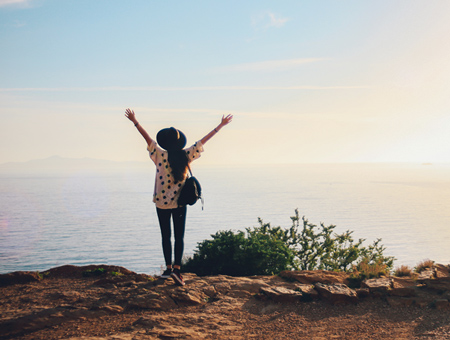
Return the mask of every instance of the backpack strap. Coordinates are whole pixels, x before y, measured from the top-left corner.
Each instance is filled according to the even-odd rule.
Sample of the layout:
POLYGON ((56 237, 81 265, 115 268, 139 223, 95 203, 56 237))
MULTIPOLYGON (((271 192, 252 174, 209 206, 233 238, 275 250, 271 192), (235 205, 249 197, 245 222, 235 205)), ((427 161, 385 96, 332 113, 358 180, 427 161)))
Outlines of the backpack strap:
POLYGON ((190 174, 190 177, 193 177, 193 174, 189 165, 189 162, 187 166, 190 174))
MULTIPOLYGON (((202 203, 202 210, 204 210, 204 199, 202 194, 201 193, 200 197, 199 197, 202 203)), ((189 165, 189 162, 187 166, 190 174, 190 177, 194 177, 191 169, 189 165)))

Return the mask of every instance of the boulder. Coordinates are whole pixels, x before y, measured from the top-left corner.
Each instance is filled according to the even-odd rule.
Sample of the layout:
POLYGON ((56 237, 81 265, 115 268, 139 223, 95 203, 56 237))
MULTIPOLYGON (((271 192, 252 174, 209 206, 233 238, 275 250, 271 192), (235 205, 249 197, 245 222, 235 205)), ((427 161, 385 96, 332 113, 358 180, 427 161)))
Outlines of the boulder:
POLYGON ((230 282, 230 290, 229 295, 235 297, 239 297, 244 298, 249 297, 259 292, 261 288, 270 286, 262 280, 258 279, 251 279, 242 277, 240 278, 235 278, 234 282, 230 282))
POLYGON ((357 303, 358 299, 356 291, 341 283, 329 284, 316 283, 315 288, 318 292, 321 298, 333 304, 342 304, 357 303))
POLYGON ((395 288, 416 287, 417 286, 417 282, 413 279, 408 277, 393 277, 392 280, 392 287, 395 288))
POLYGON ((427 289, 434 291, 439 294, 443 294, 446 292, 450 291, 450 277, 441 277, 441 278, 422 280, 421 282, 425 285, 427 289))
POLYGON ((374 294, 379 293, 383 294, 387 293, 387 291, 391 289, 393 285, 393 283, 392 279, 384 277, 380 278, 366 279, 361 284, 362 289, 363 288, 368 288, 371 293, 374 294))
POLYGON ((428 268, 422 271, 418 274, 418 281, 426 280, 429 279, 433 279, 435 276, 435 270, 432 268, 428 268))
POLYGON ((302 293, 294 290, 281 287, 262 287, 260 290, 262 294, 263 294, 272 300, 278 302, 292 302, 301 300, 302 296, 302 293))
POLYGON ((321 270, 315 270, 313 271, 282 271, 279 275, 284 278, 288 279, 292 279, 304 284, 314 284, 319 282, 323 284, 347 283, 348 274, 341 272, 336 272, 321 270))
POLYGON ((130 275, 137 274, 123 267, 118 266, 104 265, 90 265, 84 266, 66 265, 61 266, 53 268, 49 270, 43 272, 44 275, 52 277, 62 277, 67 278, 82 277, 83 273, 92 272, 94 273, 96 270, 103 269, 105 273, 112 272, 120 273, 124 275, 130 275))
POLYGON ((296 284, 295 286, 297 291, 301 292, 302 294, 302 301, 314 300, 319 298, 319 293, 315 289, 314 285, 310 284, 296 284))
POLYGON ((24 284, 26 283, 39 281, 41 279, 39 274, 38 272, 22 271, 18 271, 14 272, 5 274, 0 274, 0 287, 5 286, 7 286, 17 284, 24 284))
POLYGON ((416 289, 417 285, 417 284, 413 279, 409 278, 398 278, 394 277, 393 279, 392 277, 392 288, 389 292, 389 295, 393 296, 404 297, 412 297, 417 295, 416 289))
POLYGON ((442 264, 435 264, 434 266, 435 274, 436 278, 447 277, 449 277, 450 275, 450 267, 442 264))

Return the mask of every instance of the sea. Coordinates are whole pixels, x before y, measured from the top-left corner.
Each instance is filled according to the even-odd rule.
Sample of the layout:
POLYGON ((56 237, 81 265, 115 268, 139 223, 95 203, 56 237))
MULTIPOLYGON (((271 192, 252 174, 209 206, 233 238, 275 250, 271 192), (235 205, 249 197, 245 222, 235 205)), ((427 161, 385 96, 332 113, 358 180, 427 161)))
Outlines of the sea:
MULTIPOLYGON (((317 225, 336 225, 335 232, 353 231, 354 239, 365 239, 364 245, 369 245, 381 237, 385 249, 384 254, 396 257, 395 266, 406 265, 413 267, 427 258, 443 264, 450 264, 450 164, 398 164, 372 163, 368 164, 303 164, 232 166, 194 166, 193 170, 202 185, 204 202, 188 207, 185 241, 185 256, 190 256, 195 252, 197 244, 220 230, 243 230, 257 226, 259 218, 273 226, 290 227, 296 208, 300 216, 317 225)), ((139 273, 159 274, 164 265, 159 227, 152 197, 155 172, 150 161, 148 166, 109 171, 82 169, 59 173, 0 173, 0 273, 19 271, 41 271, 67 264, 76 265, 105 264, 122 266, 139 273)))

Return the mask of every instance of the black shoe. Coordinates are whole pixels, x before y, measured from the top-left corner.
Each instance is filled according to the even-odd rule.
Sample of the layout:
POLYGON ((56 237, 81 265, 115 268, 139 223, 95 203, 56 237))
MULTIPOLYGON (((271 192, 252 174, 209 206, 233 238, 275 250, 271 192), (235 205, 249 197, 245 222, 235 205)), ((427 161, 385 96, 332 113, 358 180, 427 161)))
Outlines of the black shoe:
POLYGON ((171 268, 167 268, 160 277, 162 279, 166 279, 170 277, 171 277, 172 271, 172 269, 171 268))
POLYGON ((175 283, 180 286, 184 286, 185 284, 185 282, 184 282, 181 274, 179 269, 174 269, 174 270, 170 276, 174 279, 175 283))

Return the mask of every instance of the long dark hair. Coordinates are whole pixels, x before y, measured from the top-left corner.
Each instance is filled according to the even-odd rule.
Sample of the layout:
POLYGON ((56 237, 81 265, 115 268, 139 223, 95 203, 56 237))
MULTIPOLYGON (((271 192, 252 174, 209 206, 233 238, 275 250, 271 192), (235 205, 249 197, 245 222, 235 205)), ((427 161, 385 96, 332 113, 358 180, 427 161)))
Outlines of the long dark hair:
POLYGON ((168 158, 169 164, 172 170, 172 174, 176 182, 182 182, 185 178, 187 168, 189 159, 186 153, 183 149, 172 149, 168 151, 168 158))

